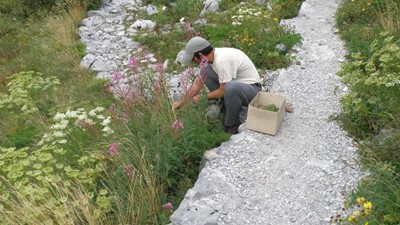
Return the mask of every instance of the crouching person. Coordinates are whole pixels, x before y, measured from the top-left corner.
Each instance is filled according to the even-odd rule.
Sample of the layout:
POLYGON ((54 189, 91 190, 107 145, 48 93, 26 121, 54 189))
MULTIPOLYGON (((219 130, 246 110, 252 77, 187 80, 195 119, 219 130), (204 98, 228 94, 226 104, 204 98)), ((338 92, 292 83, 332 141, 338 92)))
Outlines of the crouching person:
POLYGON ((185 95, 180 101, 174 102, 173 107, 174 110, 181 107, 191 100, 198 102, 200 97, 198 93, 205 83, 209 91, 207 94, 208 99, 222 100, 222 103, 225 110, 224 130, 228 133, 237 135, 239 126, 241 125, 240 118, 240 113, 242 106, 247 107, 258 92, 262 91, 262 87, 260 83, 260 76, 254 64, 246 54, 239 49, 231 48, 215 48, 205 39, 201 37, 193 37, 187 44, 185 50, 178 53, 177 61, 182 64, 189 64, 191 61, 199 65, 202 61, 207 63, 200 71, 200 73, 191 87, 185 95))

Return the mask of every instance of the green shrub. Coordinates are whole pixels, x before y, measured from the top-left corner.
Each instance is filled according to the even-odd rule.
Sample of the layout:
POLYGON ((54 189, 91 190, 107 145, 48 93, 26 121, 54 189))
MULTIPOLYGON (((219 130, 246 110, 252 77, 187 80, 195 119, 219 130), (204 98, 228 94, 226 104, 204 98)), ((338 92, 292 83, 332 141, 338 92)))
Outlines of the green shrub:
POLYGON ((101 4, 101 0, 81 0, 77 1, 69 0, 37 0, 33 1, 29 0, 3 0, 0 6, 0 14, 10 15, 12 17, 16 17, 19 19, 25 19, 31 17, 44 17, 50 14, 57 14, 64 11, 67 11, 71 5, 75 4, 79 4, 88 9, 93 9, 98 8, 101 4))
POLYGON ((368 57, 371 55, 369 46, 375 39, 379 37, 379 33, 384 32, 389 32, 396 37, 400 37, 400 32, 397 28, 400 22, 400 17, 399 2, 392 0, 369 0, 353 1, 347 0, 342 3, 336 14, 336 24, 339 29, 341 37, 346 41, 346 46, 350 52, 359 52, 364 56, 368 57))
POLYGON ((26 72, 21 72, 8 78, 11 80, 7 85, 8 89, 8 93, 0 93, 0 108, 6 108, 12 110, 16 112, 20 112, 26 114, 38 111, 37 105, 36 103, 44 97, 46 92, 52 91, 57 89, 57 87, 60 83, 58 79, 54 76, 46 78, 43 78, 42 73, 31 71, 26 72))
MULTIPOLYGON (((175 7, 169 11, 174 12, 174 16, 170 15, 170 12, 155 14, 152 19, 165 21, 166 18, 171 18, 170 23, 174 24, 182 18, 184 19, 180 24, 175 26, 168 32, 159 32, 156 34, 142 35, 138 35, 139 42, 148 47, 153 52, 157 52, 162 59, 166 59, 175 60, 176 54, 185 46, 186 42, 193 36, 200 35, 206 38, 216 47, 221 47, 228 46, 238 48, 245 52, 252 59, 256 66, 271 69, 275 69, 285 67, 290 63, 291 59, 288 54, 293 46, 300 42, 300 35, 296 34, 289 30, 284 31, 283 27, 279 26, 280 17, 274 15, 272 10, 268 10, 262 5, 257 5, 253 3, 239 3, 235 1, 223 1, 221 4, 225 7, 230 6, 234 7, 219 13, 215 13, 207 15, 208 24, 204 25, 195 25, 191 24, 198 18, 187 15, 198 15, 201 8, 198 1, 177 1, 175 7), (279 44, 285 44, 285 50, 279 50, 275 47, 279 44)), ((285 4, 292 5, 292 3, 286 3, 285 4)))
POLYGON ((39 131, 37 126, 33 126, 32 124, 26 126, 27 122, 25 121, 21 121, 18 127, 5 137, 5 141, 1 144, 6 148, 14 147, 19 148, 23 148, 28 146, 32 144, 37 135, 39 131))
POLYGON ((174 0, 144 0, 142 1, 143 5, 147 5, 150 4, 158 6, 159 5, 170 5, 168 4, 173 3, 176 1, 174 0))
POLYGON ((368 58, 363 57, 359 54, 353 54, 350 61, 344 65, 339 73, 343 78, 343 82, 349 86, 351 90, 343 99, 341 103, 344 110, 343 115, 347 118, 346 123, 350 129, 355 131, 354 135, 359 135, 364 136, 378 133, 384 126, 394 127, 395 122, 392 118, 398 118, 400 106, 400 95, 397 93, 400 85, 400 68, 398 65, 400 58, 400 41, 392 37, 383 36, 375 41, 371 46, 371 52, 372 56, 368 58))
POLYGON ((400 196, 398 191, 400 187, 399 177, 400 143, 399 129, 400 125, 400 99, 399 94, 400 76, 399 57, 400 47, 398 26, 400 22, 399 2, 392 0, 363 0, 359 1, 345 0, 337 12, 337 24, 341 36, 346 42, 346 46, 349 52, 348 59, 338 74, 343 76, 343 82, 349 86, 349 92, 341 101, 343 112, 340 117, 345 129, 360 142, 359 148, 363 165, 369 171, 369 176, 361 181, 356 191, 352 195, 348 204, 349 209, 360 209, 358 214, 348 214, 340 224, 398 224, 400 220, 400 196), (368 201, 371 207, 367 214, 363 207, 368 201))
POLYGON ((276 17, 280 18, 281 19, 287 19, 292 18, 297 16, 300 8, 304 0, 274 0, 270 1, 271 5, 272 5, 272 9, 275 13, 276 17))
POLYGON ((275 17, 271 10, 268 10, 261 6, 253 3, 241 3, 228 12, 209 16, 210 25, 200 27, 202 33, 205 38, 209 39, 212 44, 216 47, 221 47, 228 46, 238 48, 245 52, 252 60, 256 66, 262 68, 275 69, 287 66, 291 60, 288 55, 292 47, 296 44, 300 42, 300 36, 290 31, 284 31, 283 27, 279 26, 279 18, 275 17), (275 47, 279 44, 285 44, 285 50, 279 50, 275 47))

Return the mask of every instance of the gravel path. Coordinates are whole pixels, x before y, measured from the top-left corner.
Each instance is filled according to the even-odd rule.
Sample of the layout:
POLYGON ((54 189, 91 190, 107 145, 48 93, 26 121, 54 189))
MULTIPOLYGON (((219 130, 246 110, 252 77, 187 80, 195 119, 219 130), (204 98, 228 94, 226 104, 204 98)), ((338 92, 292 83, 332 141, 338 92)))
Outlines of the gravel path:
POLYGON ((333 121, 329 120, 330 115, 339 112, 339 99, 347 90, 335 74, 344 60, 345 51, 334 27, 334 14, 340 2, 336 0, 307 0, 303 3, 299 16, 282 22, 301 34, 303 41, 296 54, 298 63, 280 71, 270 91, 285 94, 294 107, 294 113, 287 113, 281 128, 275 137, 243 129, 240 134, 232 136, 231 140, 217 148, 206 152, 205 157, 207 161, 195 185, 187 194, 184 200, 172 216, 172 224, 257 224, 262 225, 271 224, 275 225, 302 224, 330 224, 330 216, 335 216, 343 206, 346 195, 355 188, 361 176, 360 167, 357 162, 357 154, 351 138, 333 121))
MULTIPOLYGON (((294 112, 286 114, 283 124, 276 137, 247 130, 242 125, 241 132, 219 147, 205 152, 205 164, 194 187, 188 191, 184 199, 174 212, 171 219, 173 225, 219 224, 240 225, 246 224, 257 225, 278 225, 301 224, 312 225, 329 224, 330 217, 336 215, 343 205, 346 195, 355 188, 362 175, 357 160, 357 153, 352 140, 335 122, 328 119, 331 115, 340 112, 339 99, 347 90, 335 74, 344 60, 345 51, 334 27, 335 21, 334 16, 340 0, 305 0, 298 17, 283 22, 286 26, 291 27, 303 37, 302 45, 296 48, 297 63, 285 69, 269 72, 269 76, 275 79, 269 91, 287 95, 287 100, 294 105, 294 112)), ((137 27, 133 26, 125 32, 124 25, 127 21, 135 24, 130 14, 137 12, 140 3, 133 0, 114 0, 107 4, 100 10, 91 12, 90 16, 84 20, 80 32, 82 40, 88 47, 87 55, 82 61, 82 65, 97 72, 99 77, 110 77, 114 71, 126 65, 129 57, 137 51, 138 43, 131 40, 137 27)), ((153 60, 151 55, 142 60, 153 60)))

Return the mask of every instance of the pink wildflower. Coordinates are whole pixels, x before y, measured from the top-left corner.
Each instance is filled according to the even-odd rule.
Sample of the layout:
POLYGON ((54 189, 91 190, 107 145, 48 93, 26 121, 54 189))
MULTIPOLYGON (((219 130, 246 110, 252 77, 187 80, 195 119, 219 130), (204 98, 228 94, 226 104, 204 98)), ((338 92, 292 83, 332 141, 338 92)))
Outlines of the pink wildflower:
POLYGON ((130 70, 134 73, 136 73, 138 69, 138 59, 134 56, 133 56, 129 59, 128 64, 128 66, 130 70))
POLYGON ((200 68, 201 69, 202 69, 208 65, 208 58, 207 57, 203 57, 201 61, 199 66, 200 68))
POLYGON ((112 77, 112 81, 115 82, 115 83, 120 81, 121 79, 122 81, 123 76, 121 72, 116 71, 116 72, 113 73, 112 77))
POLYGON ((117 106, 115 103, 114 103, 110 104, 110 105, 108 109, 109 112, 112 112, 116 110, 117 106))
POLYGON ((153 84, 154 88, 159 89, 161 88, 161 85, 159 81, 157 81, 153 84))
POLYGON ((172 129, 173 128, 176 130, 182 129, 184 128, 184 124, 183 121, 179 120, 175 120, 172 125, 172 129))
POLYGON ((160 63, 156 65, 157 72, 158 70, 160 73, 164 71, 164 64, 160 63))
POLYGON ((173 209, 173 206, 171 202, 169 202, 165 203, 163 206, 162 204, 162 208, 167 209, 173 209))
POLYGON ((185 24, 185 28, 186 32, 190 32, 191 28, 191 26, 190 22, 186 22, 185 24))
POLYGON ((195 75, 196 73, 196 72, 193 67, 189 67, 186 72, 187 74, 187 76, 191 77, 195 75))
POLYGON ((126 175, 129 177, 132 177, 133 173, 133 166, 131 165, 124 165, 123 167, 123 171, 125 174, 126 175))
POLYGON ((129 59, 128 64, 129 67, 136 66, 137 64, 138 59, 134 56, 133 56, 129 59))
POLYGON ((119 155, 118 147, 119 147, 118 143, 112 143, 110 146, 109 150, 109 154, 114 157, 115 157, 119 155))

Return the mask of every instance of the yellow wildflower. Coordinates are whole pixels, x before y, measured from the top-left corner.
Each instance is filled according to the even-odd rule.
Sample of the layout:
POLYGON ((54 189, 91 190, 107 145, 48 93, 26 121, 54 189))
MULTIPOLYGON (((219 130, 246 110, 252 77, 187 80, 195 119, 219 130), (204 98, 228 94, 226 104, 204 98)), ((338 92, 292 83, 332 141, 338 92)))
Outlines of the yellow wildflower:
POLYGON ((365 200, 365 198, 363 197, 359 197, 356 199, 357 203, 361 205, 365 200))
POLYGON ((372 203, 369 201, 363 204, 363 205, 366 210, 368 210, 372 209, 372 203))
POLYGON ((369 225, 369 223, 367 222, 363 225, 369 225))
POLYGON ((355 211, 353 214, 355 217, 360 215, 360 212, 359 211, 355 211))
POLYGON ((353 216, 349 216, 348 219, 348 221, 353 222, 355 221, 355 217, 353 216))

